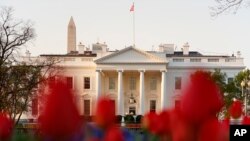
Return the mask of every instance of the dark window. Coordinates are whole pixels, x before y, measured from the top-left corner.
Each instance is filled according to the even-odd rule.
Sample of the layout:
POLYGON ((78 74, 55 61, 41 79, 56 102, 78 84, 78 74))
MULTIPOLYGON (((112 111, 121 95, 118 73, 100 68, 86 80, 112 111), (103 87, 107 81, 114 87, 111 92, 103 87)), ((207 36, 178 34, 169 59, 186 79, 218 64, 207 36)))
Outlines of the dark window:
POLYGON ((231 77, 228 78, 228 83, 234 82, 232 81, 235 80, 231 77))
POLYGON ((181 77, 175 77, 175 89, 181 89, 181 77))
POLYGON ((192 58, 191 57, 190 62, 201 62, 201 59, 199 58, 192 58))
POLYGON ((84 89, 90 89, 90 77, 84 77, 84 89))
POLYGON ((208 62, 219 62, 219 59, 215 58, 211 58, 213 59, 208 59, 208 62))
POLYGON ((150 100, 150 112, 156 112, 156 100, 150 100))
POLYGON ((33 98, 32 101, 32 115, 35 116, 38 114, 38 99, 37 98, 33 98))
POLYGON ((71 77, 66 77, 66 79, 67 87, 71 89, 73 88, 73 78, 71 77))
POLYGON ((89 116, 90 114, 90 100, 84 100, 84 114, 85 116, 89 116))
POLYGON ((184 59, 182 58, 175 58, 174 57, 173 62, 184 62, 184 59))

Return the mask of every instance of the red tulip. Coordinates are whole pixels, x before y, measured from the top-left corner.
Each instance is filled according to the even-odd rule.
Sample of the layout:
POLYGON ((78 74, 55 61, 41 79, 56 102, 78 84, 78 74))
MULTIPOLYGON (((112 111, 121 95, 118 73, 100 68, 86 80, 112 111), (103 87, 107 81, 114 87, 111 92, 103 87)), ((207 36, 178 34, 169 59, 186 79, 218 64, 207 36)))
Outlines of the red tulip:
POLYGON ((223 105, 223 100, 218 87, 214 81, 212 79, 209 73, 202 71, 196 71, 191 77, 191 81, 186 90, 183 94, 181 101, 181 112, 186 119, 195 124, 200 124, 208 118, 213 117, 215 117, 218 112, 219 112, 223 105))
POLYGON ((235 100, 230 107, 229 111, 232 118, 236 119, 240 117, 241 117, 242 113, 243 113, 242 109, 242 105, 241 101, 237 100, 235 100))
POLYGON ((122 131, 118 128, 114 126, 113 126, 109 128, 108 128, 105 134, 104 141, 125 141, 124 137, 123 136, 122 131))
POLYGON ((143 121, 142 124, 143 128, 148 129, 151 133, 156 134, 157 134, 160 127, 159 126, 159 120, 160 122, 158 115, 154 112, 150 112, 148 113, 143 117, 143 121))
POLYGON ((169 135, 170 133, 170 129, 171 131, 170 126, 170 111, 164 110, 158 115, 157 126, 158 124, 158 133, 156 134, 163 135, 169 135))
POLYGON ((169 118, 170 116, 170 130, 171 136, 173 141, 194 141, 195 139, 195 127, 186 120, 182 115, 179 110, 173 109, 174 110, 170 111, 169 118))
POLYGON ((198 141, 229 141, 229 126, 221 123, 216 119, 211 119, 207 121, 201 126, 201 128, 199 134, 198 141))
POLYGON ((41 129, 45 136, 49 136, 49 137, 58 139, 61 138, 67 137, 78 131, 81 125, 81 120, 75 103, 74 102, 74 97, 72 93, 70 88, 62 81, 58 81, 55 83, 51 83, 50 86, 51 89, 49 93, 45 94, 47 97, 44 107, 44 111, 42 113, 40 117, 41 129))
POLYGON ((248 116, 244 116, 243 121, 242 119, 242 124, 245 125, 250 125, 250 117, 248 116))
POLYGON ((1 141, 3 140, 7 140, 11 137, 13 126, 11 119, 8 118, 6 114, 2 113, 0 113, 0 139, 1 141))
POLYGON ((108 98, 107 97, 103 97, 99 99, 97 103, 97 107, 95 115, 95 121, 98 126, 102 128, 108 128, 108 127, 113 125, 115 122, 115 106, 113 102, 108 98))

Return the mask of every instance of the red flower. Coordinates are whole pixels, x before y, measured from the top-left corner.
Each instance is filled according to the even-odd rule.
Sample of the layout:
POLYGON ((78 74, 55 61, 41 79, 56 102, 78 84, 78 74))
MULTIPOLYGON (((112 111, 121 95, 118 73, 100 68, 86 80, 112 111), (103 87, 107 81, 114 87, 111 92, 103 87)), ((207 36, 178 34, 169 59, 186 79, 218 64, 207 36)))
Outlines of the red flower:
POLYGON ((199 134, 198 141, 229 141, 229 126, 221 123, 216 119, 211 119, 207 121, 201 126, 201 128, 199 134))
POLYGON ((230 107, 229 111, 232 118, 236 119, 240 117, 241 116, 243 112, 242 109, 242 105, 241 101, 237 100, 235 100, 230 107))
POLYGON ((81 124, 81 120, 76 106, 73 99, 74 99, 73 95, 69 87, 62 81, 58 81, 55 83, 51 83, 50 86, 51 90, 50 91, 47 95, 47 97, 44 109, 40 117, 41 129, 43 133, 47 136, 54 138, 68 137, 69 136, 76 132, 80 128, 81 124))
POLYGON ((217 116, 216 115, 218 111, 219 112, 223 105, 223 100, 218 87, 214 81, 212 79, 209 73, 202 71, 196 71, 191 77, 191 81, 185 92, 183 94, 181 101, 181 112, 186 119, 193 123, 198 124, 202 123, 204 121, 208 118, 217 116))
POLYGON ((170 126, 170 111, 164 110, 158 115, 158 120, 156 121, 158 126, 158 131, 157 131, 158 133, 156 134, 163 135, 169 135, 170 133, 170 129, 171 131, 170 126))
POLYGON ((108 128, 106 132, 104 137, 104 141, 124 141, 124 138, 122 133, 120 129, 114 126, 112 126, 108 128))
POLYGON ((12 129, 13 129, 13 125, 11 119, 8 118, 6 114, 2 113, 0 113, 0 140, 7 140, 11 137, 12 129))
POLYGON ((95 115, 95 121, 98 126, 102 128, 106 128, 114 124, 115 122, 115 106, 113 102, 108 98, 107 97, 103 97, 99 99, 97 103, 97 107, 95 115))
POLYGON ((147 129, 154 134, 157 134, 159 126, 158 122, 157 124, 158 120, 158 115, 154 112, 150 112, 146 114, 143 118, 142 124, 143 128, 147 129))
POLYGON ((174 110, 170 111, 170 128, 171 136, 173 141, 194 141, 195 139, 195 127, 186 120, 182 115, 178 109, 172 109, 174 110))
POLYGON ((248 116, 244 116, 242 123, 244 125, 250 125, 250 117, 248 116))
POLYGON ((158 135, 166 135, 170 133, 170 122, 169 111, 163 111, 159 114, 154 113, 156 112, 150 112, 146 114, 143 118, 143 120, 142 124, 143 128, 147 129, 152 133, 158 135))

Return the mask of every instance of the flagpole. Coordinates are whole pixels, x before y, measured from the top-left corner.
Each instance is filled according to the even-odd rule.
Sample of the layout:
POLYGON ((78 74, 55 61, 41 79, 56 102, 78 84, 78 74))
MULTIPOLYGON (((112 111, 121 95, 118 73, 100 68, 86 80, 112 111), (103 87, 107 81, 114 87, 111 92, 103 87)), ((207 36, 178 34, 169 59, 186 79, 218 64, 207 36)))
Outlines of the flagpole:
MULTIPOLYGON (((135 47, 135 9, 133 9, 133 47, 135 47)), ((133 5, 134 7, 134 3, 133 1, 133 5)))

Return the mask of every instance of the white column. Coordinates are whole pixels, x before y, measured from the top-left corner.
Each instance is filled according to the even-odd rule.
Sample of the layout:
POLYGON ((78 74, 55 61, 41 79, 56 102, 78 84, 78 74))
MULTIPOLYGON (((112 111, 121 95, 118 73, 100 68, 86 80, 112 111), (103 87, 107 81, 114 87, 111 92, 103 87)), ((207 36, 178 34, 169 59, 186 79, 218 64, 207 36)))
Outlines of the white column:
POLYGON ((118 115, 124 115, 124 106, 123 91, 123 70, 118 70, 118 104, 117 102, 118 108, 117 106, 118 111, 118 115))
POLYGON ((144 87, 144 74, 145 70, 141 70, 139 71, 140 73, 140 91, 139 95, 140 93, 139 100, 140 98, 139 103, 139 110, 138 114, 140 115, 144 115, 145 110, 144 112, 145 105, 144 102, 145 102, 144 87))
POLYGON ((101 70, 96 70, 96 100, 98 100, 101 95, 101 70))
POLYGON ((166 70, 162 70, 161 73, 162 73, 161 76, 162 74, 161 81, 161 109, 162 109, 166 108, 167 101, 166 88, 166 80, 167 82, 166 77, 166 70))

